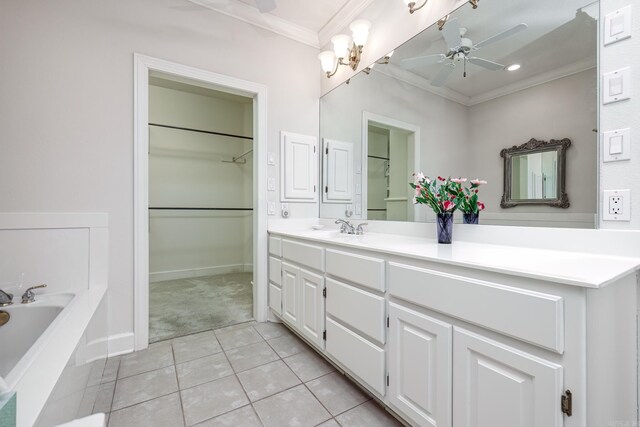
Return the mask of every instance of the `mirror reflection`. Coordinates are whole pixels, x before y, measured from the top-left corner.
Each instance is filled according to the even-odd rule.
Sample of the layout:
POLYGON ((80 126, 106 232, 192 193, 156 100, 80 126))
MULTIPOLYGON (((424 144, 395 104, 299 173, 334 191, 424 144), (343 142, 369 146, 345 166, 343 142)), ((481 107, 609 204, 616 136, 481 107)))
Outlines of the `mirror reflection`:
POLYGON ((481 215, 481 224, 577 227, 594 227, 596 214, 597 148, 597 18, 598 4, 583 0, 537 1, 515 0, 507 3, 486 1, 474 10, 467 4, 401 46, 321 99, 321 137, 324 144, 332 140, 348 144, 352 148, 353 166, 346 176, 335 173, 328 156, 323 157, 323 183, 326 192, 351 179, 349 197, 340 199, 323 198, 319 215, 330 218, 355 218, 400 221, 433 221, 434 217, 425 206, 413 205, 413 192, 408 185, 415 171, 430 176, 480 178, 489 182, 481 189, 486 208, 481 215), (565 188, 560 190, 559 159, 555 150, 511 156, 510 166, 515 174, 509 182, 505 178, 506 166, 500 154, 504 147, 516 146, 532 139, 543 141, 570 139, 572 148, 566 152, 565 188), (506 206, 502 202, 507 189, 512 200, 559 200, 564 190, 572 203, 565 209, 558 209, 559 204, 517 203, 506 206))

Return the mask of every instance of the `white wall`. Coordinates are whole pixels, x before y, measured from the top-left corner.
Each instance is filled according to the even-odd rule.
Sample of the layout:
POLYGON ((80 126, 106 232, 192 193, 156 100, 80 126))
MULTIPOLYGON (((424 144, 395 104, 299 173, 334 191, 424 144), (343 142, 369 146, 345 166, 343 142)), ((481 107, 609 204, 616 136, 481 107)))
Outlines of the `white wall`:
MULTIPOLYGON (((109 214, 110 236, 109 300, 110 334, 125 336, 133 331, 133 54, 140 53, 266 85, 268 89, 268 149, 278 154, 278 136, 280 129, 316 136, 318 128, 318 100, 320 91, 317 50, 223 15, 200 9, 183 9, 180 2, 144 0, 94 2, 78 0, 47 2, 32 0, 4 0, 0 4, 0 72, 0 212, 105 212, 109 214)), ((316 216, 317 204, 290 205, 293 216, 316 216)), ((268 166, 268 175, 279 180, 277 166, 268 166)), ((269 200, 279 201, 278 192, 268 193, 269 200)))
POLYGON ((632 5, 632 23, 631 38, 607 46, 603 45, 602 36, 600 42, 600 75, 630 66, 632 75, 632 94, 630 100, 600 106, 600 133, 623 128, 631 128, 632 136, 631 145, 631 160, 616 162, 600 163, 600 197, 603 190, 624 189, 631 189, 631 222, 622 222, 600 221, 600 226, 604 228, 619 229, 640 229, 640 54, 640 9, 636 0, 602 0, 600 26, 603 33, 605 15, 627 5, 632 5))
MULTIPOLYGON (((252 161, 244 164, 226 162, 247 152, 252 148, 252 141, 248 140, 151 126, 149 130, 150 139, 149 168, 149 204, 153 207, 185 207, 252 208, 252 161)), ((150 210, 149 250, 150 254, 150 280, 154 281, 252 270, 252 262, 246 260, 246 253, 252 254, 252 211, 170 211, 150 210)), ((149 117, 151 123, 211 131, 252 137, 252 99, 225 99, 156 86, 150 86, 149 117)), ((252 154, 244 157, 251 160, 252 154)))
POLYGON ((480 195, 487 207, 486 212, 507 214, 530 213, 550 213, 554 214, 581 213, 596 214, 597 162, 597 135, 592 131, 597 124, 596 69, 591 69, 469 107, 468 124, 468 151, 466 155, 472 159, 464 176, 488 180, 488 184, 482 187, 480 195), (547 206, 518 206, 507 209, 500 209, 500 202, 503 192, 503 160, 499 154, 502 149, 525 143, 532 138, 543 140, 569 138, 573 143, 567 151, 567 161, 566 186, 571 206, 567 209, 554 208, 547 206))

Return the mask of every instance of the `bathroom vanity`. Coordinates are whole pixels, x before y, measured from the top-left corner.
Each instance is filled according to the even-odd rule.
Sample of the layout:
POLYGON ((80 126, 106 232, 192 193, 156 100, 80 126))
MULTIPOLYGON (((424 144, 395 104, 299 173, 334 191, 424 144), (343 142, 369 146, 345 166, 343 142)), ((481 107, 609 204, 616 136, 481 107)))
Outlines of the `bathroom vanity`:
POLYGON ((269 238, 269 304, 272 312, 316 349, 408 423, 417 426, 567 427, 604 426, 622 420, 636 423, 637 323, 637 270, 640 260, 635 258, 460 241, 443 246, 428 238, 376 233, 354 236, 341 234, 336 230, 293 230, 286 227, 271 227, 269 238))

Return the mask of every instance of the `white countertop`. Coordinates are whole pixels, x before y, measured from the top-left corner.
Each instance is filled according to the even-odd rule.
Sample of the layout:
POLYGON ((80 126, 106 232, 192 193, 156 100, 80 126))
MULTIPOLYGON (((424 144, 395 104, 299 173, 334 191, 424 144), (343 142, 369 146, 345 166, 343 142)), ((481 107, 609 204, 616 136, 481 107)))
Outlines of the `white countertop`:
POLYGON ((438 244, 436 240, 430 238, 369 232, 361 236, 340 234, 336 229, 313 230, 308 228, 304 229, 288 229, 284 227, 270 227, 269 233, 286 237, 290 237, 357 249, 366 250, 459 266, 514 275, 569 285, 591 288, 601 288, 635 271, 640 269, 640 257, 628 257, 576 252, 479 243, 455 240, 450 244, 438 244))

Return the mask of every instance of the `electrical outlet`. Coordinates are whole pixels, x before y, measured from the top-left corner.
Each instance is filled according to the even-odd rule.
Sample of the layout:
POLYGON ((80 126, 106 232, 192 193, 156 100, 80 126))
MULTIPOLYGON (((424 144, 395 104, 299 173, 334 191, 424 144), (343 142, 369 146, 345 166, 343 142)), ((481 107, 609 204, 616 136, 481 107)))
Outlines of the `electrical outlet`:
POLYGON ((630 213, 631 197, 630 190, 626 189, 627 190, 608 190, 604 191, 603 201, 602 218, 605 221, 630 221, 631 217, 630 213))

